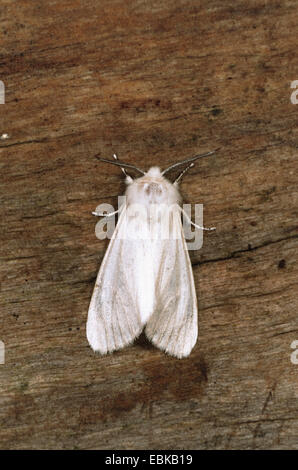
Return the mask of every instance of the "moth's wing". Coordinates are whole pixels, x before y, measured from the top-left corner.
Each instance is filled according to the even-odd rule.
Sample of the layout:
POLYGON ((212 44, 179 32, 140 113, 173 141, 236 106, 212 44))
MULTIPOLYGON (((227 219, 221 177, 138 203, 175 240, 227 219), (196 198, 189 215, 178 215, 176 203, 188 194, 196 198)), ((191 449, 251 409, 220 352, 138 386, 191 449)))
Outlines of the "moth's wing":
POLYGON ((131 239, 127 239, 125 230, 129 230, 129 222, 126 216, 126 209, 123 209, 110 242, 98 273, 88 312, 87 326, 86 327, 88 341, 93 350, 105 354, 124 347, 133 341, 142 331, 144 324, 139 313, 139 308, 135 292, 135 268, 135 245, 131 239))
POLYGON ((185 357, 189 355, 197 340, 197 301, 191 263, 188 252, 180 218, 174 222, 181 225, 176 227, 181 235, 178 239, 173 239, 162 241, 162 245, 156 284, 156 302, 153 315, 148 320, 145 331, 147 337, 151 340, 154 345, 170 354, 179 358, 185 357))

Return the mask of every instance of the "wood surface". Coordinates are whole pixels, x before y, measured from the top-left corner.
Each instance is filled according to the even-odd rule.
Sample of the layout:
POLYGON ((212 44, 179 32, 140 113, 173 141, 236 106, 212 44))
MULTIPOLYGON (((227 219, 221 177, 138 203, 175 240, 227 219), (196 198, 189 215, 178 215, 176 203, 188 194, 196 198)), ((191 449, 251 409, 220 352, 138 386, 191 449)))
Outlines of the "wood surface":
POLYGON ((0 279, 1 285, 0 338, 5 344, 5 364, 0 365, 0 449, 298 449, 298 365, 291 363, 291 343, 298 338, 297 318, 298 308, 298 193, 297 186, 298 106, 291 102, 291 81, 298 79, 297 35, 298 1, 192 0, 97 0, 90 2, 79 0, 22 1, 1 0, 0 78, 5 85, 5 104, 0 104, 0 135, 9 134, 0 140, 1 183, 0 279), (184 178, 180 187, 186 203, 204 203, 204 224, 218 229, 204 235, 203 249, 191 253, 199 305, 199 340, 189 359, 173 359, 149 344, 143 335, 131 347, 104 357, 96 356, 87 344, 84 327, 95 278, 108 243, 95 238, 96 219, 90 214, 102 201, 115 206, 125 187, 121 169, 96 161, 94 154, 111 159, 114 152, 124 161, 146 169, 153 165, 167 166, 172 163, 219 147, 217 155, 200 160, 184 178))

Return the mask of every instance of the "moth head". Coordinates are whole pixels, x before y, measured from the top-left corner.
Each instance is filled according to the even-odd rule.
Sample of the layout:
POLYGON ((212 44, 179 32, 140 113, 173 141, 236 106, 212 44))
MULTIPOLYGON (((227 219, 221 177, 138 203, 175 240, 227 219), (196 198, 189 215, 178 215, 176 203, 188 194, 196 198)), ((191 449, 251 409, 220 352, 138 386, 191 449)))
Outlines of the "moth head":
MULTIPOLYGON (((136 179, 139 183, 140 184, 147 182, 152 178, 153 180, 155 179, 159 180, 163 179, 162 174, 160 168, 156 167, 152 167, 145 173, 144 171, 144 176, 136 179)), ((132 184, 135 180, 127 174, 125 181, 127 185, 128 185, 132 184)), ((155 184, 155 189, 158 190, 162 188, 158 188, 155 184)))
POLYGON ((162 175, 160 168, 156 167, 151 167, 143 176, 132 181, 127 190, 128 199, 132 202, 139 202, 145 204, 162 204, 160 203, 171 204, 176 203, 180 201, 180 197, 176 187, 165 178, 162 175))
POLYGON ((159 179, 163 176, 162 175, 161 171, 159 167, 151 167, 148 171, 145 176, 159 179))
POLYGON ((150 202, 160 202, 160 199, 162 199, 165 188, 164 189, 164 184, 160 169, 157 167, 151 167, 143 179, 142 186, 142 190, 150 202))

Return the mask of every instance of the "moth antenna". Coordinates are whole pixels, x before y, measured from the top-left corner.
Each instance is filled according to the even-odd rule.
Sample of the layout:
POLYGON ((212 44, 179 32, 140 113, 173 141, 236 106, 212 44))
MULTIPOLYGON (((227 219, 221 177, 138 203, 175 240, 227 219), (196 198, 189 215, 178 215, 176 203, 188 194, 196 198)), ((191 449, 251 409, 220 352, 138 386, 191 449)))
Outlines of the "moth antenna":
POLYGON ((170 170, 180 165, 191 162, 200 158, 212 155, 213 154, 220 149, 218 148, 213 151, 208 152, 203 154, 197 155, 188 159, 176 163, 165 169, 162 173, 162 176, 170 170))
MULTIPOLYGON (((122 166, 121 169, 124 175, 128 178, 132 179, 132 178, 126 171, 122 166)), ((116 154, 113 154, 113 158, 116 160, 119 160, 116 154)))
POLYGON ((124 163, 120 163, 117 161, 112 161, 101 157, 97 155, 95 155, 95 159, 96 158, 101 161, 112 164, 117 166, 131 168, 138 171, 142 174, 145 175, 145 172, 142 170, 133 165, 124 163))
POLYGON ((178 184, 180 180, 189 169, 194 166, 194 163, 193 162, 191 163, 180 173, 176 179, 173 184, 175 185, 179 185, 178 184))

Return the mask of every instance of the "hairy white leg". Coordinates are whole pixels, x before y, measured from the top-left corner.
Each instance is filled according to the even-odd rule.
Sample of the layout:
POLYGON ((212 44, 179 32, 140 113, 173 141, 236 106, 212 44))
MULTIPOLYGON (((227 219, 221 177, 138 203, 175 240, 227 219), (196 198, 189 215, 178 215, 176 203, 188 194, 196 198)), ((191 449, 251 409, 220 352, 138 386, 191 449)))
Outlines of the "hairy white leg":
POLYGON ((121 206, 119 209, 110 213, 105 214, 94 212, 91 213, 96 216, 109 217, 118 213, 121 209, 121 206))
POLYGON ((200 226, 196 224, 193 222, 192 221, 186 212, 180 207, 180 210, 181 212, 186 218, 189 222, 190 224, 199 229, 204 230, 211 231, 216 230, 216 227, 206 227, 200 226))

